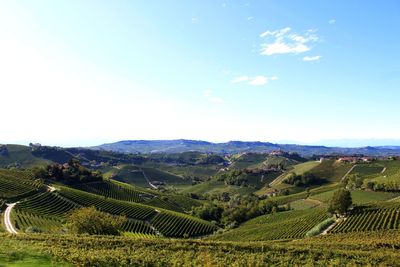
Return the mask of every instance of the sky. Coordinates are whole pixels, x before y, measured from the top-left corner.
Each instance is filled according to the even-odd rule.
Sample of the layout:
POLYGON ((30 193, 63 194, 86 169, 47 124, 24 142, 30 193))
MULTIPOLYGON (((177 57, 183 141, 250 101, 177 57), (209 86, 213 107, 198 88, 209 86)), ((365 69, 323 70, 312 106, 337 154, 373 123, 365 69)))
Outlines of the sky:
POLYGON ((191 139, 221 142, 232 140, 284 142, 307 144, 340 144, 341 140, 348 145, 372 145, 376 143, 399 144, 400 136, 400 2, 396 0, 372 1, 322 1, 318 0, 232 1, 205 0, 199 1, 132 1, 22 0, 18 1, 0 0, 0 143, 21 143, 37 142, 48 145, 71 146, 88 146, 123 140, 146 139, 191 139))

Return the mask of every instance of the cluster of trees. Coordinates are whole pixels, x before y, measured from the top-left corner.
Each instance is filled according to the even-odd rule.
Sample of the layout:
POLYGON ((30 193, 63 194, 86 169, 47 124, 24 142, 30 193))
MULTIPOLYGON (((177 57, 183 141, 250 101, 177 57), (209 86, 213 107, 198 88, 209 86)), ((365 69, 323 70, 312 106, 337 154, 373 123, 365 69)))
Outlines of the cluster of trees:
POLYGON ((69 184, 88 182, 98 181, 102 181, 103 179, 101 172, 97 171, 92 171, 86 168, 80 164, 79 160, 75 159, 70 159, 68 163, 62 164, 56 164, 48 165, 45 167, 35 167, 33 170, 35 177, 41 179, 46 179, 58 181, 69 184))
POLYGON ((227 202, 219 202, 215 200, 211 203, 206 203, 201 206, 193 208, 191 214, 205 220, 214 221, 221 226, 234 227, 246 221, 255 217, 274 212, 283 210, 285 208, 280 208, 276 202, 269 200, 260 200, 257 196, 251 195, 243 195, 237 194, 227 198, 227 202))
POLYGON ((227 185, 244 186, 248 186, 249 184, 247 177, 247 173, 246 170, 242 170, 236 169, 235 170, 231 170, 231 171, 220 174, 217 175, 217 180, 220 181, 225 181, 223 182, 227 185))
POLYGON ((390 191, 388 192, 400 191, 400 184, 398 181, 392 180, 388 180, 384 182, 371 181, 367 181, 366 183, 366 187, 369 189, 376 191, 390 191))
POLYGON ((292 173, 283 181, 284 183, 293 185, 298 186, 306 186, 319 183, 323 180, 320 179, 315 175, 311 173, 307 172, 301 175, 298 175, 294 173, 292 173))
POLYGON ((354 189, 358 189, 362 187, 363 183, 363 181, 360 175, 356 174, 350 174, 352 175, 348 175, 344 181, 341 183, 344 183, 346 187, 347 188, 352 190, 354 189))
POLYGON ((272 172, 279 172, 283 171, 282 166, 278 164, 276 165, 272 165, 270 166, 266 169, 234 169, 227 172, 225 172, 216 176, 218 181, 224 181, 226 185, 231 185, 248 187, 249 185, 248 176, 251 175, 266 175, 272 172))
POLYGON ((71 233, 79 234, 102 235, 120 235, 122 228, 123 223, 127 220, 125 216, 116 216, 106 213, 98 211, 95 207, 85 207, 73 210, 67 217, 67 227, 71 233))

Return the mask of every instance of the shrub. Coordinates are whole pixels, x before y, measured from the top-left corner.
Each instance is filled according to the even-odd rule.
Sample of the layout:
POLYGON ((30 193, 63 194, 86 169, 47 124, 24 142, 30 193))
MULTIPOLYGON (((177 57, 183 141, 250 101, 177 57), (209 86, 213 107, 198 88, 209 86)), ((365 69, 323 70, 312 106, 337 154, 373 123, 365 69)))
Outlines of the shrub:
POLYGON ((328 218, 312 228, 311 230, 306 233, 306 237, 310 237, 315 236, 321 233, 336 221, 335 220, 334 218, 328 218))
POLYGON ((30 226, 26 228, 25 231, 27 233, 41 233, 44 231, 38 227, 34 226, 30 226))
POLYGON ((101 212, 95 209, 95 207, 84 207, 72 211, 67 218, 67 228, 73 233, 79 234, 102 235, 119 235, 122 228, 123 223, 126 221, 126 217, 122 216, 114 216, 107 213, 101 212))

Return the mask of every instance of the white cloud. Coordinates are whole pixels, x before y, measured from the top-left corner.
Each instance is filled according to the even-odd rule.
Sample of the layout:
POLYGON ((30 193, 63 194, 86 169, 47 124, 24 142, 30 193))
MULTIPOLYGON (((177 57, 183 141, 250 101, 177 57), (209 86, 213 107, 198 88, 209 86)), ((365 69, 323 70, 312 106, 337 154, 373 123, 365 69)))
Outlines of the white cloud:
POLYGON ((252 16, 248 16, 250 17, 247 17, 248 22, 249 21, 254 19, 254 17, 252 16))
POLYGON ((249 85, 257 86, 261 86, 267 84, 268 82, 268 78, 264 76, 257 76, 255 77, 251 80, 249 81, 249 85))
POLYGON ((316 35, 314 30, 309 30, 303 35, 295 33, 291 33, 291 27, 287 27, 282 29, 273 31, 266 31, 260 34, 260 37, 265 39, 265 42, 261 44, 261 49, 260 54, 269 56, 277 54, 298 54, 306 52, 312 50, 309 44, 318 41, 318 36, 316 35))
POLYGON ((334 19, 332 19, 327 22, 330 24, 335 24, 336 22, 336 20, 334 19))
POLYGON ((235 83, 247 83, 248 85, 255 86, 261 86, 266 85, 269 81, 273 81, 279 79, 277 78, 279 77, 275 76, 268 77, 260 75, 258 76, 253 77, 245 76, 240 76, 235 78, 230 82, 235 83))
POLYGON ((215 103, 221 103, 223 102, 222 98, 215 96, 214 96, 212 91, 208 89, 203 92, 204 97, 210 102, 215 103))
POLYGON ((323 56, 318 55, 316 56, 314 56, 310 57, 312 56, 307 56, 303 57, 303 61, 317 61, 323 56))
POLYGON ((245 82, 249 80, 251 78, 247 76, 241 76, 234 78, 232 81, 232 83, 236 83, 245 82))

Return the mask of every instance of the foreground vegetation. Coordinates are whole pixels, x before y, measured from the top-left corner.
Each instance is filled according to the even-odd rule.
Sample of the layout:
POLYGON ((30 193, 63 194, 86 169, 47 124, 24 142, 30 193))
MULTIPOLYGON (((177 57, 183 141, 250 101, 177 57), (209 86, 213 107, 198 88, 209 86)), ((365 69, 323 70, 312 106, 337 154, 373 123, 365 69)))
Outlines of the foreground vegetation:
MULTIPOLYGON (((245 266, 288 265, 313 265, 322 266, 361 265, 398 266, 398 250, 400 246, 400 238, 397 232, 390 231, 365 234, 361 236, 357 234, 340 234, 287 242, 224 242, 193 240, 135 239, 123 237, 51 235, 37 235, 1 236, 2 239, 6 238, 7 242, 0 244, 0 250, 3 257, 8 248, 23 247, 28 247, 49 262, 65 261, 76 266, 122 266, 126 265, 137 266, 245 266)), ((12 262, 9 256, 8 260, 12 262)))

